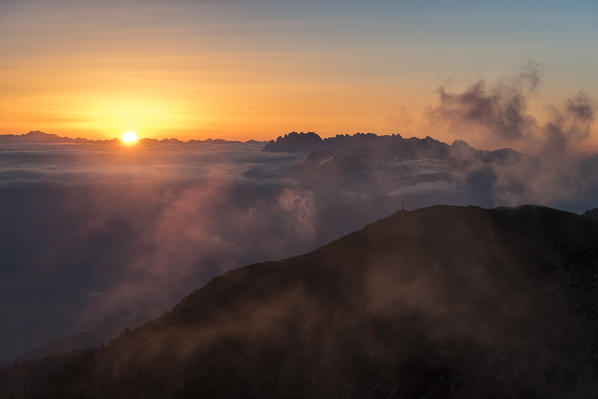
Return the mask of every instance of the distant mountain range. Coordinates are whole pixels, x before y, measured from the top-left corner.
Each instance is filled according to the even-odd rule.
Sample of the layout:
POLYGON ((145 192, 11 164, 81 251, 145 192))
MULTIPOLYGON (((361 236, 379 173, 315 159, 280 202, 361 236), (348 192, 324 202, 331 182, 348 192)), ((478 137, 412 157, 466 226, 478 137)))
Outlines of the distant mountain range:
POLYGON ((49 144, 72 143, 100 143, 105 144, 120 143, 120 141, 116 138, 109 140, 93 140, 82 138, 74 138, 62 137, 55 134, 50 134, 39 131, 32 131, 21 135, 16 135, 10 134, 0 135, 0 145, 5 144, 49 144))
MULTIPOLYGON (((429 137, 421 139, 415 137, 409 138, 404 138, 400 135, 378 135, 370 133, 357 133, 353 135, 340 135, 323 139, 315 133, 292 132, 275 140, 267 141, 247 140, 246 144, 264 144, 264 152, 312 153, 311 159, 323 159, 333 153, 340 153, 358 155, 383 154, 402 157, 415 158, 429 157, 436 159, 452 158, 461 159, 474 157, 485 162, 513 162, 521 159, 524 155, 510 148, 493 151, 477 150, 460 140, 455 141, 452 146, 429 137)), ((74 138, 64 137, 39 131, 31 131, 25 134, 18 135, 10 134, 0 135, 0 145, 13 144, 119 144, 122 142, 117 138, 106 140, 95 140, 83 138, 74 138)), ((174 138, 163 139, 141 138, 138 143, 147 145, 154 144, 238 144, 242 141, 219 139, 192 140, 184 141, 174 138)))
MULTIPOLYGON (((109 140, 95 140, 83 138, 74 138, 62 137, 55 134, 50 134, 39 131, 32 131, 25 134, 19 135, 8 134, 0 135, 0 145, 5 144, 120 144, 121 142, 117 137, 109 140)), ((241 141, 235 141, 219 139, 211 139, 182 141, 175 138, 156 140, 158 139, 143 138, 139 140, 139 144, 156 144, 160 143, 167 144, 232 144, 241 143, 241 141)), ((252 144, 263 144, 264 142, 250 140, 245 143, 252 144)))
POLYGON ((255 264, 223 274, 187 297, 164 316, 132 331, 124 330, 119 338, 100 348, 60 354, 0 370, 0 396, 10 398, 130 398, 239 398, 496 398, 515 397, 538 398, 585 398, 598 397, 598 220, 538 206, 488 209, 473 207, 436 206, 412 211, 401 211, 305 255, 278 261, 255 264))
MULTIPOLYGON (((452 157, 461 158, 475 156, 486 161, 505 161, 519 159, 522 155, 516 151, 508 148, 492 151, 477 150, 460 140, 455 141, 452 146, 429 137, 421 139, 415 137, 409 138, 404 138, 400 135, 378 135, 370 133, 357 133, 353 135, 339 135, 324 139, 312 132, 304 133, 291 132, 274 140, 266 141, 247 140, 246 144, 264 144, 264 152, 316 153, 316 157, 322 157, 328 153, 351 152, 380 152, 391 153, 397 156, 427 156, 435 158, 452 157)), ((103 140, 64 137, 39 131, 31 131, 25 134, 18 135, 10 134, 0 135, 0 144, 121 144, 118 138, 103 140)), ((143 144, 235 144, 243 142, 233 140, 217 139, 193 140, 184 141, 174 138, 163 139, 141 138, 138 143, 143 144)))
POLYGON ((415 137, 405 138, 398 134, 380 136, 372 133, 357 133, 353 135, 338 135, 328 138, 322 138, 314 132, 292 132, 266 144, 264 148, 265 152, 281 152, 312 153, 320 157, 333 153, 347 153, 354 152, 384 154, 390 154, 401 157, 428 157, 437 159, 448 158, 462 159, 475 157, 483 161, 490 162, 496 161, 501 162, 517 161, 523 157, 521 153, 509 148, 505 148, 493 151, 477 150, 461 140, 456 140, 450 145, 432 138, 428 136, 422 139, 415 137))
MULTIPOLYGON (((405 138, 397 134, 381 136, 370 133, 359 133, 352 135, 340 135, 324 139, 312 132, 306 133, 292 132, 265 145, 264 152, 291 152, 299 155, 299 159, 284 171, 285 175, 314 191, 333 194, 340 192, 350 196, 356 193, 367 193, 371 197, 400 197, 412 204, 426 203, 425 196, 434 191, 435 200, 431 203, 465 204, 472 203, 489 207, 494 206, 494 186, 500 172, 513 176, 508 170, 540 170, 538 158, 507 148, 491 151, 475 149, 460 139, 450 145, 432 138, 405 138)), ((511 189, 523 183, 515 181, 502 186, 511 189)), ((508 180, 516 180, 515 176, 508 180)))

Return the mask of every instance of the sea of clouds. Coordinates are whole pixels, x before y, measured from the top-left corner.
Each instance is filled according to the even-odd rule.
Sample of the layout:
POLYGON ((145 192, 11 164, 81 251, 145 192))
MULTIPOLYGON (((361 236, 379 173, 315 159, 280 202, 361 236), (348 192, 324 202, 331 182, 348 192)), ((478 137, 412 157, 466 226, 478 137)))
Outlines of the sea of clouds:
POLYGON ((166 311, 181 298, 222 272, 251 263, 293 256, 315 248, 407 206, 408 210, 438 204, 475 205, 487 207, 536 203, 578 212, 598 206, 598 156, 577 154, 573 144, 588 137, 594 118, 594 105, 582 92, 554 110, 554 120, 542 124, 526 113, 526 98, 537 85, 537 72, 532 68, 509 83, 490 88, 480 81, 459 94, 440 90, 438 106, 430 109, 431 118, 440 123, 512 140, 538 150, 527 154, 508 151, 486 156, 459 142, 451 146, 447 157, 424 152, 409 155, 357 149, 319 154, 263 151, 264 143, 195 144, 151 143, 128 147, 112 143, 0 144, 0 361, 16 357, 49 340, 91 330, 97 344, 126 327, 134 327, 166 311))

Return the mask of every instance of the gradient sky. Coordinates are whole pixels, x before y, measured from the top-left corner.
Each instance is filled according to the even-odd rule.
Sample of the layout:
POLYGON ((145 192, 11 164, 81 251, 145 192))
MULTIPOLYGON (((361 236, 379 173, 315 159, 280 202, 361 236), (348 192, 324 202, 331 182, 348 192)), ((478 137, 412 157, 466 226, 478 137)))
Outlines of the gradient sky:
POLYGON ((544 71, 543 84, 530 105, 540 116, 548 103, 558 102, 582 90, 594 99, 598 98, 598 5, 597 1, 417 1, 345 1, 201 0, 195 1, 117 0, 0 0, 0 133, 21 133, 37 129, 66 136, 111 138, 133 129, 142 137, 269 139, 290 130, 314 130, 324 136, 359 131, 366 131, 446 138, 443 132, 426 131, 425 108, 435 103, 439 85, 461 88, 480 78, 497 79, 519 72, 529 61, 539 63, 544 71))

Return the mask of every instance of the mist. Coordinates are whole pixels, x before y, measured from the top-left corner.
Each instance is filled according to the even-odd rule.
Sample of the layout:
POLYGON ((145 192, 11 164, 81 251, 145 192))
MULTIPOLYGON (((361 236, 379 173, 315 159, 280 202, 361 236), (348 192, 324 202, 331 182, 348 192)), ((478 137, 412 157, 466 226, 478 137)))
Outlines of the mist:
POLYGON ((314 134, 290 134, 269 143, 230 143, 226 144, 146 142, 130 148, 111 143, 3 143, 0 148, 0 253, 2 264, 0 294, 0 359, 5 361, 25 353, 48 340, 93 330, 98 344, 121 331, 160 315, 191 291, 206 284, 212 277, 245 264, 299 255, 403 208, 414 209, 437 204, 495 206, 531 203, 546 205, 578 213, 598 206, 598 156, 581 155, 579 149, 591 134, 595 115, 595 102, 582 91, 550 109, 550 119, 542 122, 528 111, 528 101, 541 86, 542 69, 533 63, 516 76, 493 85, 482 80, 459 92, 438 89, 438 103, 430 107, 429 116, 439 127, 465 130, 506 146, 497 150, 476 149, 459 140, 449 144, 427 137, 423 139, 362 134, 323 139, 314 134))

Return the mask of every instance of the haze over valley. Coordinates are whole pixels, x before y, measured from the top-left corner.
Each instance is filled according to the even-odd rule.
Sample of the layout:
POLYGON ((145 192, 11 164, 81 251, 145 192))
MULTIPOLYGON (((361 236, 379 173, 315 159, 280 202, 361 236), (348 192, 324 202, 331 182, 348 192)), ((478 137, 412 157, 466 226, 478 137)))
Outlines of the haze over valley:
POLYGON ((412 209, 438 204, 493 206, 539 203, 578 213, 595 206, 598 191, 597 158, 591 156, 564 164, 558 172, 550 169, 552 158, 524 154, 511 149, 477 150, 458 140, 450 145, 436 140, 360 134, 323 140, 315 134, 290 134, 270 143, 208 142, 139 142, 133 149, 114 142, 74 142, 40 133, 14 137, 0 136, 0 189, 4 206, 0 209, 3 263, 2 294, 2 359, 6 361, 24 354, 51 340, 82 333, 88 343, 98 344, 124 328, 130 328, 161 314, 187 293, 221 273, 244 264, 300 254, 394 212, 403 206, 412 209), (563 193, 561 181, 568 180, 570 189, 563 193), (43 274, 49 278, 31 278, 43 274))
POLYGON ((399 399, 598 398, 598 57, 598 4, 593 0, 468 1, 240 0, 0 0, 0 399, 77 398, 395 398, 399 399))

